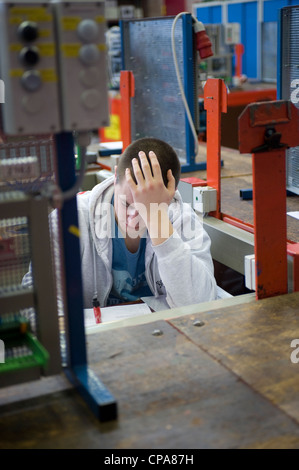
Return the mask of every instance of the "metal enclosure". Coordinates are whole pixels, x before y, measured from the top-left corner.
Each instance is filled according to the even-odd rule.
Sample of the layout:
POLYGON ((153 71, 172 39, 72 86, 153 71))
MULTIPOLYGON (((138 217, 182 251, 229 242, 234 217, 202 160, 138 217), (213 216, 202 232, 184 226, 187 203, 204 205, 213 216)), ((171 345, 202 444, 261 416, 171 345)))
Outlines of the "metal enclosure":
MULTIPOLYGON (((121 21, 123 69, 132 71, 135 79, 135 95, 132 102, 131 124, 132 128, 132 140, 144 137, 154 137, 167 141, 176 151, 183 164, 194 157, 194 139, 186 115, 176 75, 171 44, 171 31, 174 17, 163 17, 121 21)), ((176 53, 186 98, 197 130, 199 126, 198 84, 197 80, 198 70, 197 53, 193 45, 192 18, 191 14, 185 14, 177 21, 175 29, 175 41, 176 53)))
MULTIPOLYGON (((298 109, 299 107, 299 75, 298 71, 299 57, 298 40, 299 42, 299 6, 287 7, 281 9, 280 17, 279 40, 280 48, 278 52, 280 53, 278 65, 278 97, 281 99, 291 100, 298 109)), ((295 194, 299 194, 299 147, 295 147, 287 150, 286 155, 286 167, 287 189, 295 194)))

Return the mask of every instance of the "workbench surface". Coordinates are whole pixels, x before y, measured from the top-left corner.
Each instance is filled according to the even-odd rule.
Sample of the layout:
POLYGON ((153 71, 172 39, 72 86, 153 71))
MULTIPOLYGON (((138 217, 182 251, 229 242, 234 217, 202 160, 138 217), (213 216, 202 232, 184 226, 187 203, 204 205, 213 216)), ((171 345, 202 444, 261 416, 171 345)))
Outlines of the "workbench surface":
MULTIPOLYGON (((132 326, 107 330, 87 335, 89 365, 117 400, 119 413, 118 420, 106 423, 99 423, 86 404, 71 386, 52 393, 48 384, 48 395, 30 398, 30 385, 23 385, 23 396, 27 401, 2 404, 0 411, 0 448, 31 448, 157 449, 252 448, 299 448, 299 363, 291 363, 291 341, 299 336, 299 292, 257 301, 253 299, 246 303, 232 304, 222 308, 214 308, 204 311, 132 326), (200 320, 205 324, 196 327, 196 320, 200 320), (160 335, 153 335, 153 330, 160 330, 160 335)), ((4 393, 13 395, 15 388, 10 388, 4 393)))

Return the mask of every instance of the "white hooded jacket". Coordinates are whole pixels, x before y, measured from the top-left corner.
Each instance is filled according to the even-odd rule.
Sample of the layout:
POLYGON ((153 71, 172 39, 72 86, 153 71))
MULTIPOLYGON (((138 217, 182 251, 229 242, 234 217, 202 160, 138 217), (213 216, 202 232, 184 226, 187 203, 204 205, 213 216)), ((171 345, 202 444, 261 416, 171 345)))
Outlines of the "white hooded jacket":
MULTIPOLYGON (((151 239, 147 235, 145 257, 145 273, 148 284, 154 296, 165 296, 168 305, 172 308, 216 299, 216 283, 213 272, 213 264, 210 252, 210 239, 205 231, 199 218, 190 206, 182 201, 180 194, 177 190, 169 208, 169 216, 174 229, 173 235, 160 245, 152 246, 151 239)), ((111 202, 114 192, 114 176, 95 186, 91 191, 83 192, 77 196, 80 236, 84 301, 84 308, 91 308, 93 298, 96 291, 101 307, 105 306, 113 283, 112 274, 112 238, 114 231, 111 214, 111 202)))

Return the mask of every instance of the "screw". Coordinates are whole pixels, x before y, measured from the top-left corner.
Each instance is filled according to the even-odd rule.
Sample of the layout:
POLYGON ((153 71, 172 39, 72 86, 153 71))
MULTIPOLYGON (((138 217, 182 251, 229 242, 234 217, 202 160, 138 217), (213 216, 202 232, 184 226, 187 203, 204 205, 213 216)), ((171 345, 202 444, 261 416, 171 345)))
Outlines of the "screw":
POLYGON ((161 330, 157 329, 155 329, 152 333, 152 335, 156 336, 160 336, 164 334, 163 333, 161 330))
POLYGON ((204 325, 205 323, 201 320, 196 320, 193 322, 193 326, 200 327, 204 325))

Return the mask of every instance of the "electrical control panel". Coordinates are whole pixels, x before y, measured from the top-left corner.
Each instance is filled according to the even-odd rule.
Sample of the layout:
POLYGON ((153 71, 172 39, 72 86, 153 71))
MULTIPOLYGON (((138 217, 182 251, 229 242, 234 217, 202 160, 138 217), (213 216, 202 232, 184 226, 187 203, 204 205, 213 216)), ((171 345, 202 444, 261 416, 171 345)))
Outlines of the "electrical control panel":
POLYGON ((107 126, 109 119, 107 82, 108 75, 107 71, 106 42, 105 38, 106 24, 104 16, 104 2, 92 1, 73 1, 69 2, 54 2, 56 22, 58 37, 58 51, 62 113, 62 126, 64 130, 89 130, 107 126))
POLYGON ((17 0, 13 2, 0 2, 0 75, 5 85, 5 103, 1 105, 2 109, 4 130, 7 134, 20 135, 53 133, 60 130, 57 65, 56 64, 56 50, 54 24, 51 4, 47 3, 27 2, 17 0))
POLYGON ((47 2, 17 0, 13 2, 0 1, 0 77, 5 89, 5 101, 2 105, 3 123, 5 133, 15 135, 53 134, 62 131, 87 131, 109 126, 107 51, 105 34, 106 28, 104 1, 91 1, 73 0, 66 2, 54 0, 47 2))

